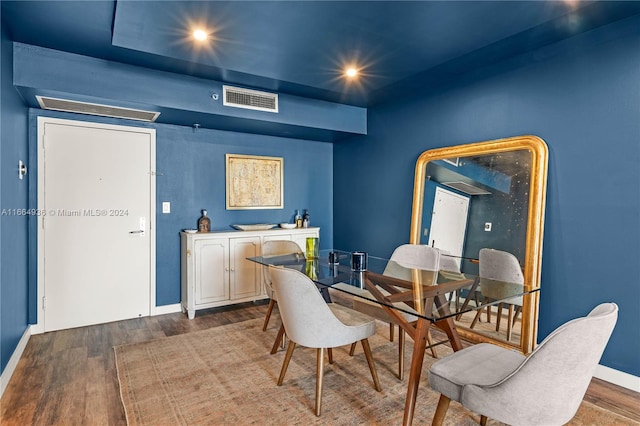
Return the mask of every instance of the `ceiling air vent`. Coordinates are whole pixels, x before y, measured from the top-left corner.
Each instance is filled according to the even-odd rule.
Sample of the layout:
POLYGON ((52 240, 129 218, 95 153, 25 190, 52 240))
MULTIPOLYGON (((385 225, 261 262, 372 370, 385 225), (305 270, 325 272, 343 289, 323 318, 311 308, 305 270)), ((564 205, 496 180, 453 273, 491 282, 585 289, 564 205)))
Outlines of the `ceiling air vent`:
POLYGON ((442 182, 442 184, 467 194, 470 195, 488 195, 492 193, 485 190, 475 186, 462 182, 442 182))
POLYGON ((127 119, 150 122, 154 122, 160 114, 160 112, 147 111, 143 110, 124 108, 106 105, 67 100, 49 97, 35 96, 42 109, 53 110, 76 113, 127 119))
POLYGON ((263 92, 247 89, 223 85, 223 105, 226 106, 272 112, 278 113, 278 95, 273 93, 263 92))

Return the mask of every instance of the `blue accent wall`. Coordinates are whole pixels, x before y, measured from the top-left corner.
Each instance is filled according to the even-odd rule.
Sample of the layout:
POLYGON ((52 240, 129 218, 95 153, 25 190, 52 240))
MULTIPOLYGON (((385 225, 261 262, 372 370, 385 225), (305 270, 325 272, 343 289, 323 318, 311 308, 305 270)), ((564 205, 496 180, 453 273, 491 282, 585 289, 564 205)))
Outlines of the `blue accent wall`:
POLYGON ((320 226, 320 242, 322 248, 332 248, 332 232, 333 145, 325 143, 240 133, 201 129, 197 130, 178 126, 158 125, 157 130, 157 221, 157 306, 180 302, 180 274, 179 231, 186 228, 196 228, 201 209, 207 209, 212 222, 212 230, 232 230, 231 224, 291 222, 296 210, 309 209, 312 226, 320 226), (258 155, 283 157, 284 173, 284 209, 266 210, 225 210, 225 157, 226 153, 258 155), (172 214, 162 214, 162 201, 171 201, 172 214))
POLYGON ((640 137, 640 18, 634 17, 584 34, 537 51, 456 78, 429 92, 419 93, 411 100, 395 101, 369 109, 369 136, 352 138, 336 145, 334 152, 334 229, 336 246, 352 249, 365 248, 374 255, 390 255, 394 247, 409 240, 414 168, 420 152, 433 148, 526 134, 540 135, 549 145, 550 155, 540 303, 539 340, 565 321, 587 314, 597 303, 615 301, 620 307, 619 321, 601 361, 603 365, 638 376, 640 372, 640 340, 638 331, 640 291, 640 137))
POLYGON ((1 261, 0 280, 0 372, 4 370, 18 343, 28 326, 28 311, 27 307, 28 291, 28 229, 27 216, 21 215, 21 210, 28 208, 28 188, 31 172, 22 180, 18 180, 18 163, 21 159, 28 167, 27 120, 27 109, 13 85, 13 54, 12 43, 2 29, 1 34, 0 62, 1 70, 0 105, 1 103, 0 164, 1 206, 2 212, 0 230, 0 257, 1 261))

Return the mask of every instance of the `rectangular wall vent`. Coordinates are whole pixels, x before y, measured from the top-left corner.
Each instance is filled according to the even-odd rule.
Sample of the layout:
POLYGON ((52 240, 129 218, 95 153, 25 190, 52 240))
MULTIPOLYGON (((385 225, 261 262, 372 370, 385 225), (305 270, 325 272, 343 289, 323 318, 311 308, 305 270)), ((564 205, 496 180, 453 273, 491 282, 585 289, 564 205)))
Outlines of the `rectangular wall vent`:
POLYGON ((109 117, 129 119, 150 122, 154 122, 160 114, 160 112, 147 111, 143 110, 124 108, 106 105, 75 101, 49 97, 35 96, 42 109, 53 110, 109 117))
POLYGON ((264 92, 241 88, 223 85, 223 105, 226 106, 272 112, 278 113, 278 95, 273 93, 264 92))

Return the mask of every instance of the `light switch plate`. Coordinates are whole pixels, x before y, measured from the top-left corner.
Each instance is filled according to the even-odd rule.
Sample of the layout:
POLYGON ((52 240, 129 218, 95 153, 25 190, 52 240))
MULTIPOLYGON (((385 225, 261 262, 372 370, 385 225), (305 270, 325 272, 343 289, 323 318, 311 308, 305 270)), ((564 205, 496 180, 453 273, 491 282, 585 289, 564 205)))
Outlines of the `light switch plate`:
POLYGON ((170 202, 162 202, 162 212, 163 214, 167 214, 170 213, 170 202))
POLYGON ((484 228, 484 229, 486 232, 490 232, 492 228, 492 223, 490 222, 486 222, 484 228))

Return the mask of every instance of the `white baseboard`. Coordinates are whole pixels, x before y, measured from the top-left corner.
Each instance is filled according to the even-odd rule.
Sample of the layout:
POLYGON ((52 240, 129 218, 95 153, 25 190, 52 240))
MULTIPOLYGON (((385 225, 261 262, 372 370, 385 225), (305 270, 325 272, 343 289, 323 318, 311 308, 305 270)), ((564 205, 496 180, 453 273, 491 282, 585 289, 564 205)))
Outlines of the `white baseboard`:
POLYGON ((31 327, 27 327, 17 346, 9 360, 9 361, 0 378, 0 396, 1 398, 13 374, 30 338, 31 334, 31 327))
POLYGON ((180 303, 171 305, 156 306, 151 313, 152 316, 168 314, 173 313, 180 312, 182 311, 181 304, 180 303))
POLYGON ((640 392, 640 377, 601 365, 598 365, 594 374, 595 377, 608 382, 631 390, 636 392, 640 392))

